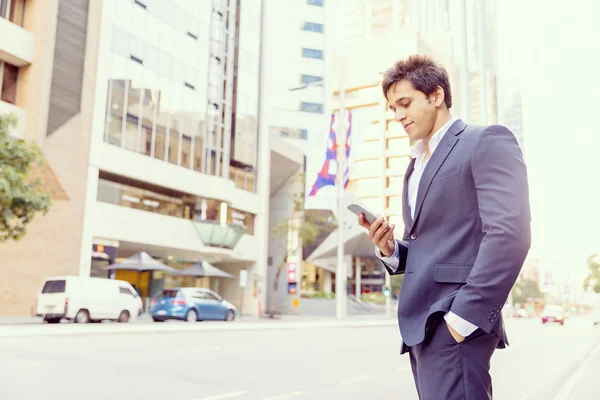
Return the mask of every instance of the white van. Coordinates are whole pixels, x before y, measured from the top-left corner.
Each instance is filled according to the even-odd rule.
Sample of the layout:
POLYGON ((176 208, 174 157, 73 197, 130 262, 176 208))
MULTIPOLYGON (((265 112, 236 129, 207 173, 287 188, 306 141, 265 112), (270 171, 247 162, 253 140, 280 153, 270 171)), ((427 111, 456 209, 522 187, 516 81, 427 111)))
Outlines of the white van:
POLYGON ((58 323, 64 318, 78 323, 99 322, 105 319, 126 322, 140 315, 142 311, 142 302, 139 296, 132 286, 127 282, 119 280, 73 276, 63 276, 46 278, 37 299, 36 314, 49 323, 58 323))

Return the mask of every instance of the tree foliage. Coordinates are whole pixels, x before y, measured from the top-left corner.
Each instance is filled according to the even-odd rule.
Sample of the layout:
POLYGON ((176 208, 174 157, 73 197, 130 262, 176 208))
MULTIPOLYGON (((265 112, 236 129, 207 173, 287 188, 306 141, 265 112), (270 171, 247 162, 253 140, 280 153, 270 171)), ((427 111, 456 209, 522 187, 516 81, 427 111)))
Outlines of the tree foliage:
POLYGON ((587 260, 587 265, 590 272, 584 282, 584 288, 587 289, 591 288, 595 293, 600 293, 600 253, 596 253, 589 256, 587 260))
POLYGON ((9 135, 9 130, 16 125, 17 119, 12 115, 0 115, 0 242, 11 240, 18 240, 25 235, 27 226, 38 212, 46 213, 50 209, 51 201, 49 195, 43 191, 41 179, 34 180, 28 179, 28 174, 33 166, 42 162, 41 156, 37 147, 16 139, 9 135))
POLYGON ((512 290, 513 302, 516 303, 523 304, 531 301, 534 299, 543 299, 543 294, 539 291, 538 283, 532 280, 528 279, 519 279, 515 284, 512 290))

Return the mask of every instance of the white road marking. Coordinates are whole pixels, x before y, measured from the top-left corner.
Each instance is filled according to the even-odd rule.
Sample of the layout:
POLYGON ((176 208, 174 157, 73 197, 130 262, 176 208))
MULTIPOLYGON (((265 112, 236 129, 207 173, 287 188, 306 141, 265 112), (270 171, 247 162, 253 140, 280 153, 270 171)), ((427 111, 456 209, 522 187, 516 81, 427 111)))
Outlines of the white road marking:
POLYGON ((558 393, 553 400, 568 400, 571 394, 575 388, 578 383, 581 379, 591 363, 600 350, 600 344, 599 342, 583 361, 575 372, 558 393))
POLYGON ((366 375, 363 375, 352 378, 345 380, 341 381, 341 383, 345 384, 349 384, 364 381, 372 378, 373 376, 369 374, 366 375))
POLYGON ((276 396, 267 398, 264 400, 276 400, 288 398, 301 395, 304 394, 304 391, 295 391, 297 392, 292 392, 276 396))
POLYGON ((245 391, 238 391, 234 392, 224 393, 223 394, 207 397, 199 399, 197 400, 215 400, 231 398, 241 396, 247 394, 247 392, 245 391))

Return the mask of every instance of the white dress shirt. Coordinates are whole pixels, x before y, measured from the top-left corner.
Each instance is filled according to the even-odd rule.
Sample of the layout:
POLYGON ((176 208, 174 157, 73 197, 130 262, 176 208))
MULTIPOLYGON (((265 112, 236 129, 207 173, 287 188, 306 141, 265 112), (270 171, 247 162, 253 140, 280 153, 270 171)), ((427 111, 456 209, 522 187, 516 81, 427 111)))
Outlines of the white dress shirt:
MULTIPOLYGON (((421 139, 411 148, 411 157, 415 159, 414 168, 412 173, 408 181, 408 189, 407 193, 410 212, 413 219, 414 219, 419 184, 424 170, 428 162, 444 136, 450 127, 459 118, 453 117, 435 133, 429 141, 430 157, 426 159, 427 154, 425 145, 421 139)), ((462 336, 466 337, 473 333, 478 327, 462 318, 450 311, 444 317, 445 321, 457 332, 462 336)), ((394 253, 389 257, 382 256, 378 248, 375 250, 377 257, 386 263, 395 272, 399 265, 399 253, 398 244, 396 243, 394 253)))

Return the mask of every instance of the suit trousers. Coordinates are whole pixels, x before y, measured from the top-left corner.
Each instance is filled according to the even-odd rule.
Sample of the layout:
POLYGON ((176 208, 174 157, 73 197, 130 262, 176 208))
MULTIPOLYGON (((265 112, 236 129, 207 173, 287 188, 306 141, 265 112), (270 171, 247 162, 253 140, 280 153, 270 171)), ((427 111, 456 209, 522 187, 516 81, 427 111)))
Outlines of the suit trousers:
POLYGON ((409 348, 410 359, 413 375, 420 400, 483 400, 492 399, 492 383, 489 371, 491 357, 499 341, 498 337, 494 334, 487 334, 479 328, 461 343, 457 343, 451 334, 446 323, 441 314, 432 316, 432 324, 428 327, 425 339, 422 343, 409 348))

